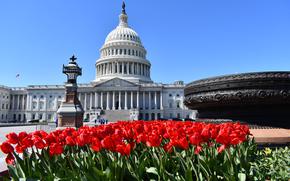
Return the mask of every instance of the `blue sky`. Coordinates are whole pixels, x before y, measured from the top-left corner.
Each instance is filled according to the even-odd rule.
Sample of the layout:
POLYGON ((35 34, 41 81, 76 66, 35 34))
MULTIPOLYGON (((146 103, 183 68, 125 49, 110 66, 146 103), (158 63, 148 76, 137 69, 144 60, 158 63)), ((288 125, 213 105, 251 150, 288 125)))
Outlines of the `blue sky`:
MULTIPOLYGON (((168 83, 178 80, 183 80, 187 83, 191 81, 206 77, 226 74, 256 71, 290 70, 290 0, 184 0, 180 1, 142 0, 127 0, 127 13, 129 17, 129 25, 139 34, 148 53, 147 58, 152 62, 151 77, 154 81, 168 83)), ((36 84, 62 84, 66 77, 61 73, 62 65, 67 63, 70 56, 76 54, 80 65, 83 69, 83 75, 78 82, 87 83, 95 79, 95 62, 99 56, 99 50, 104 42, 106 35, 118 25, 118 16, 121 10, 121 0, 48 0, 44 1, 34 0, 0 0, 0 7, 0 84, 8 86, 24 86, 36 84), (15 78, 17 74, 21 74, 19 78, 15 78)))

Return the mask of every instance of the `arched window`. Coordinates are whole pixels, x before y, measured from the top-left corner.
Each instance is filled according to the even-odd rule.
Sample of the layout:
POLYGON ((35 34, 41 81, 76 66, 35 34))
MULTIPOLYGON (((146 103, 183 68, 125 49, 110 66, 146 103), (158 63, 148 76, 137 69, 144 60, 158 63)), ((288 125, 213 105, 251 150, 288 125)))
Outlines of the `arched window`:
POLYGON ((122 55, 122 49, 120 49, 119 52, 120 55, 122 55))
POLYGON ((124 55, 128 54, 127 53, 126 49, 124 49, 124 55))
POLYGON ((132 55, 135 55, 135 51, 133 49, 132 51, 132 55))
POLYGON ((132 54, 131 53, 130 49, 128 49, 128 55, 132 54))
POLYGON ((180 108, 180 101, 176 101, 176 104, 177 108, 180 108))

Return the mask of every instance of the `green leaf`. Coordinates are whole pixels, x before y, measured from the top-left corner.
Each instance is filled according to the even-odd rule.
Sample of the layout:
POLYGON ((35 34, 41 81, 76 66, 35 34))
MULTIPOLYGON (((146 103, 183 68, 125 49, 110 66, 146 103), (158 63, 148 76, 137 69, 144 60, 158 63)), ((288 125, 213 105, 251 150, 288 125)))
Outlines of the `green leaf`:
POLYGON ((246 174, 244 173, 239 173, 238 175, 239 181, 246 181, 246 174))
POLYGON ((155 174, 155 175, 159 176, 157 169, 158 168, 152 167, 148 168, 146 168, 146 172, 149 173, 155 174))

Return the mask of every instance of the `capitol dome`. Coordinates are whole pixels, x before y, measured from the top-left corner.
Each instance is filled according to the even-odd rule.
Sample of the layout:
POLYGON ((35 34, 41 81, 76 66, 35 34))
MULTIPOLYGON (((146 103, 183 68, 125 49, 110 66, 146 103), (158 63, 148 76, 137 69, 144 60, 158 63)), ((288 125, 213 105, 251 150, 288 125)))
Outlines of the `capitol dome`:
POLYGON ((139 36, 128 24, 128 17, 125 9, 125 5, 123 2, 122 11, 119 17, 119 25, 113 30, 109 33, 105 40, 104 44, 100 50, 100 57, 96 63, 96 77, 95 82, 100 81, 107 80, 118 77, 132 82, 152 82, 150 76, 150 72, 151 64, 146 58, 147 53, 145 49, 142 44, 141 40, 139 36))
POLYGON ((105 44, 112 42, 117 41, 127 40, 132 41, 136 43, 142 44, 138 34, 132 29, 128 27, 118 26, 117 28, 110 32, 108 36, 106 37, 105 44))

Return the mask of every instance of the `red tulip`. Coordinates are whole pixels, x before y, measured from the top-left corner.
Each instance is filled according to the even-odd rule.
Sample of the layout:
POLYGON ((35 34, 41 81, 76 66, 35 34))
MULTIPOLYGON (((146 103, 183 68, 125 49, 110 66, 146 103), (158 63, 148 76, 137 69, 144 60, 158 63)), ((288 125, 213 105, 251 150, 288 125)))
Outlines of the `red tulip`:
POLYGON ((51 156, 55 155, 59 155, 63 153, 64 150, 62 145, 61 145, 57 143, 52 143, 49 148, 49 153, 51 156))
POLYGON ((66 144, 70 146, 75 146, 76 144, 75 138, 74 140, 71 136, 67 136, 69 137, 66 137, 66 144))
POLYGON ((13 144, 17 144, 18 142, 18 135, 15 133, 14 132, 7 134, 6 137, 7 138, 9 143, 13 144))
POLYGON ((194 153, 197 154, 201 153, 199 152, 202 151, 202 147, 200 146, 196 146, 195 149, 194 153))
POLYGON ((14 149, 11 145, 11 144, 6 141, 7 142, 3 142, 0 147, 3 153, 8 154, 13 152, 14 150, 14 149))
POLYGON ((23 146, 19 144, 17 144, 15 148, 16 152, 19 153, 23 153, 26 148, 23 146))
POLYGON ((224 151, 226 147, 226 145, 221 145, 223 146, 218 147, 217 151, 219 152, 217 153, 220 153, 224 151))
POLYGON ((15 163, 15 159, 14 156, 10 153, 9 153, 6 158, 5 160, 7 164, 12 165, 15 163))

